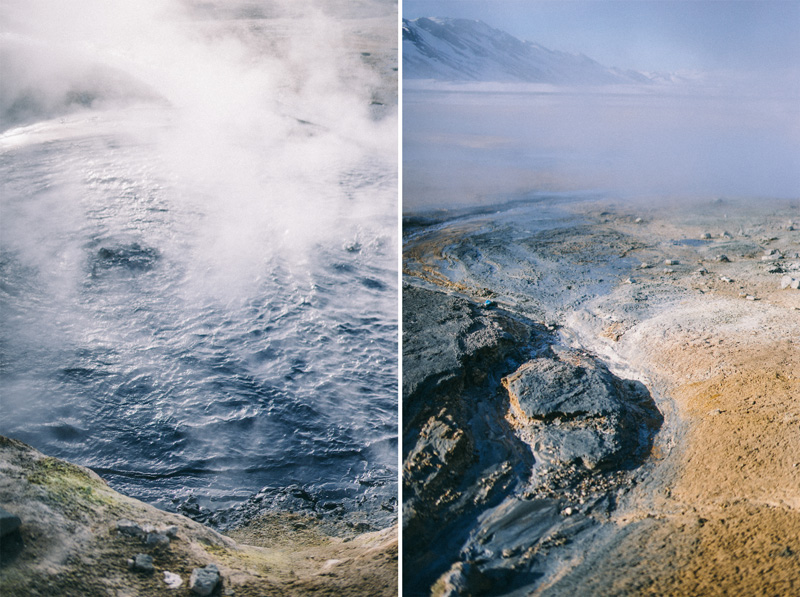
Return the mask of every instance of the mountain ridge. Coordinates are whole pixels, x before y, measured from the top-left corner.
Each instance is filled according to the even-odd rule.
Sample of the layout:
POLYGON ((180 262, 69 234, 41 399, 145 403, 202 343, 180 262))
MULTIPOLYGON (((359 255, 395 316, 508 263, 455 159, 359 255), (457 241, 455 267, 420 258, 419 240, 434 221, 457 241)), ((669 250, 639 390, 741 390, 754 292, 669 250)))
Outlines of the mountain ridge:
POLYGON ((520 82, 567 85, 649 84, 665 79, 664 75, 607 67, 582 54, 573 54, 551 49, 529 41, 523 41, 502 30, 494 28, 482 21, 456 18, 421 17, 411 20, 403 18, 403 75, 405 79, 434 79, 448 81, 520 82))

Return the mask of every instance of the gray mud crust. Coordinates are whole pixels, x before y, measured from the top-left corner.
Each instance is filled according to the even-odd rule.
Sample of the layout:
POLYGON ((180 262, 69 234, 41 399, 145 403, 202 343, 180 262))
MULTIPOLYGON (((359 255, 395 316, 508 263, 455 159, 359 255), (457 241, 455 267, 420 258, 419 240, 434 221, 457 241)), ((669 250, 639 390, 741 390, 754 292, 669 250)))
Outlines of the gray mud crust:
POLYGON ((483 306, 464 297, 406 283, 403 289, 403 458, 404 591, 406 595, 505 595, 531 588, 558 562, 564 546, 579 535, 599 532, 616 499, 616 492, 624 492, 636 482, 633 472, 650 451, 653 436, 663 420, 646 388, 639 382, 620 379, 589 353, 558 347, 556 330, 499 308, 483 306))

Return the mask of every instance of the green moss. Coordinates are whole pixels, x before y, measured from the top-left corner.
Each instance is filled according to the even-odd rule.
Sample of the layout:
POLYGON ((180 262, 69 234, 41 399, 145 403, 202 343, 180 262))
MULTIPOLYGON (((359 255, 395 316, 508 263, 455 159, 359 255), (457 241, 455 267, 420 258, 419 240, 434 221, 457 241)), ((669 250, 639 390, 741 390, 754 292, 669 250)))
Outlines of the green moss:
POLYGON ((29 483, 43 487, 46 491, 51 501, 59 505, 68 516, 76 518, 96 510, 96 506, 112 506, 115 502, 111 493, 104 484, 91 476, 82 468, 54 458, 46 457, 35 462, 33 471, 26 476, 29 483))

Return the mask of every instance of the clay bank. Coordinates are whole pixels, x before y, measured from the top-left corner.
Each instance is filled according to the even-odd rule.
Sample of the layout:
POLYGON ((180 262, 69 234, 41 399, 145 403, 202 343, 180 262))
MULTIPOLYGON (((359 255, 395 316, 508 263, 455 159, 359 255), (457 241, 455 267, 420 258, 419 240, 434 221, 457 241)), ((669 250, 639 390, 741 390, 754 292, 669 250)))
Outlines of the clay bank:
POLYGON ((654 595, 794 594, 800 591, 800 349, 800 293, 791 282, 800 277, 799 208, 790 202, 743 203, 725 199, 652 208, 619 200, 563 200, 515 203, 487 210, 408 217, 404 231, 403 342, 403 479, 404 587, 407 595, 654 595))

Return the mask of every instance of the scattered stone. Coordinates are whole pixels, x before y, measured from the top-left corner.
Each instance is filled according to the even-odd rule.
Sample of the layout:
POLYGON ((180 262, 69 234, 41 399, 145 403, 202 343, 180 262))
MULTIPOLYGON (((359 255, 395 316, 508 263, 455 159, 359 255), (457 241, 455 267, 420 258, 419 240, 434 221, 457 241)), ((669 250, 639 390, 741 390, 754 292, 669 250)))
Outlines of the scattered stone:
POLYGON ((788 275, 784 275, 781 279, 781 289, 791 288, 796 289, 800 289, 800 278, 794 278, 788 275))
POLYGON ((182 586, 183 580, 180 575, 168 571, 164 571, 164 581, 170 589, 176 589, 182 586))
POLYGON ((141 527, 136 523, 132 521, 125 519, 121 519, 117 521, 117 531, 122 534, 130 536, 139 537, 143 537, 145 533, 141 527))
POLYGON ((652 267, 652 265, 648 263, 644 262, 643 261, 639 267, 641 269, 648 269, 652 267))
POLYGON ((754 301, 758 300, 757 298, 752 295, 747 295, 745 298, 750 301, 754 301))
POLYGON ((204 597, 212 594, 216 588, 220 580, 219 571, 215 564, 210 564, 203 568, 196 568, 192 571, 189 583, 189 588, 195 594, 204 597))
POLYGON ((719 236, 721 237, 719 238, 731 239, 734 237, 733 236, 730 232, 726 231, 721 232, 719 236))
POLYGON ((635 279, 631 278, 627 278, 624 282, 624 283, 629 284, 634 284, 636 283, 635 279))
POLYGON ((643 222, 643 219, 641 217, 637 217, 634 221, 634 223, 639 224, 643 222))
POLYGON ((712 238, 711 234, 707 232, 706 232, 701 235, 701 239, 706 240, 708 240, 712 238))
POLYGON ((771 249, 767 249, 764 251, 764 255, 766 256, 770 256, 775 255, 779 252, 775 249, 773 248, 771 249))
POLYGON ((168 538, 173 539, 177 538, 178 534, 178 527, 177 525, 174 525, 167 527, 164 532, 164 533, 168 538))
POLYGON ((668 259, 663 263, 668 266, 673 266, 678 265, 681 263, 677 260, 672 259, 668 259))
POLYGON ((720 279, 722 282, 731 283, 733 282, 733 280, 727 277, 723 276, 721 276, 720 279))
POLYGON ((719 254, 716 259, 720 262, 730 262, 730 259, 724 254, 719 254))
POLYGON ((147 536, 145 541, 148 546, 155 547, 164 547, 170 545, 170 538, 164 534, 158 533, 149 533, 147 536))
POLYGON ((440 597, 456 597, 460 595, 479 594, 490 588, 492 584, 480 571, 477 566, 469 562, 456 562, 450 569, 441 576, 434 586, 432 593, 440 597))
POLYGON ((568 507, 563 510, 563 514, 566 516, 570 516, 574 513, 573 508, 569 507, 568 507))
POLYGON ((722 413, 722 410, 718 408, 716 409, 710 410, 708 414, 711 416, 716 416, 722 413))
POLYGON ((675 270, 668 268, 664 268, 663 271, 664 274, 671 274, 675 273, 675 270))
POLYGON ((708 273, 708 269, 702 267, 697 270, 696 271, 695 273, 699 275, 704 275, 708 273))
POLYGON ((0 508, 0 537, 4 537, 18 530, 21 525, 21 519, 17 516, 9 512, 2 508, 0 508))
POLYGON ((151 574, 155 572, 155 569, 152 556, 139 553, 132 559, 128 559, 128 566, 131 570, 147 574, 151 574))

